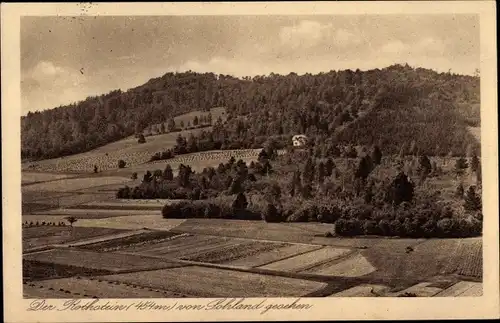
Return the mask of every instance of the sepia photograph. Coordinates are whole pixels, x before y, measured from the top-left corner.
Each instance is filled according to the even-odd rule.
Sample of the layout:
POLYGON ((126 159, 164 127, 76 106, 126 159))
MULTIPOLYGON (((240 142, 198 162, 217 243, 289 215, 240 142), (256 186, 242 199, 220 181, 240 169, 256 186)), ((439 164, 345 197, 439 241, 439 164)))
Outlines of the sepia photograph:
POLYGON ((480 298, 485 295, 484 224, 486 217, 498 217, 498 208, 486 211, 483 176, 497 182, 497 173, 483 173, 487 153, 482 143, 485 109, 496 118, 496 101, 484 106, 485 72, 481 57, 481 15, 477 12, 396 13, 250 14, 140 14, 103 15, 86 13, 98 9, 99 4, 78 4, 78 14, 26 15, 19 16, 19 77, 19 93, 17 117, 20 124, 18 153, 19 183, 19 215, 11 215, 19 229, 19 283, 29 311, 41 310, 49 299, 64 300, 65 311, 90 308, 103 299, 145 299, 153 302, 168 299, 218 299, 203 309, 251 310, 251 298, 289 298, 282 309, 307 310, 306 299, 367 298, 480 298))

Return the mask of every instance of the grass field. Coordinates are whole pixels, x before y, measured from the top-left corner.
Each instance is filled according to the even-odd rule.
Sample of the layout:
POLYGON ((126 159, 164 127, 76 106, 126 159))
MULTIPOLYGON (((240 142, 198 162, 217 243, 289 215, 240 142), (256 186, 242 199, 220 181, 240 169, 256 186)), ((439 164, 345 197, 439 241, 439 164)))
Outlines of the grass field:
POLYGON ((360 251, 377 270, 373 275, 380 278, 392 278, 396 277, 401 280, 424 279, 435 276, 457 273, 458 266, 465 261, 459 251, 462 243, 466 246, 480 243, 481 238, 470 238, 466 239, 431 239, 412 246, 414 251, 407 253, 405 250, 405 244, 399 244, 397 240, 393 240, 393 243, 382 244, 360 251))
POLYGON ((344 277, 358 277, 366 275, 373 272, 377 269, 370 264, 365 257, 357 253, 345 259, 342 259, 342 261, 336 262, 337 261, 327 263, 313 268, 303 272, 322 275, 344 277))
POLYGON ((58 209, 54 210, 36 212, 35 216, 36 215, 47 215, 70 216, 75 216, 80 219, 97 219, 111 217, 133 215, 131 214, 152 215, 156 215, 161 216, 160 210, 151 209, 147 210, 125 209, 99 209, 95 208, 88 209, 79 207, 79 208, 58 209))
POLYGON ((278 297, 282 296, 295 297, 303 296, 325 287, 325 283, 289 278, 226 270, 211 268, 207 268, 196 266, 187 266, 189 267, 167 269, 163 270, 149 271, 147 275, 143 273, 134 273, 106 276, 102 277, 103 279, 123 282, 160 289, 165 289, 183 294, 194 295, 198 297, 278 297))
POLYGON ((76 276, 84 276, 101 275, 114 274, 110 271, 101 269, 93 269, 76 266, 63 265, 54 263, 40 261, 28 260, 23 256, 22 266, 23 270, 23 282, 58 278, 62 278, 76 276))
POLYGON ((37 261, 70 266, 74 266, 92 269, 107 270, 113 272, 117 272, 135 270, 135 271, 174 267, 179 265, 175 263, 162 260, 135 255, 118 254, 107 252, 102 253, 89 251, 68 249, 56 249, 48 251, 24 255, 26 260, 37 261))
POLYGON ((54 226, 39 226, 37 227, 24 227, 22 230, 23 250, 31 248, 56 244, 61 244, 76 241, 83 239, 109 235, 126 232, 123 230, 108 228, 90 228, 86 227, 54 226))
POLYGON ((62 179, 54 181, 46 182, 42 183, 38 183, 22 187, 23 194, 27 192, 42 192, 46 191, 57 192, 61 192, 76 191, 89 188, 108 185, 119 184, 124 184, 130 181, 130 178, 114 177, 90 177, 86 178, 80 178, 62 179))
POLYGON ((202 262, 217 263, 222 263, 231 261, 237 259, 250 256, 259 254, 263 252, 274 250, 286 246, 283 244, 273 243, 269 243, 254 241, 247 241, 238 243, 203 253, 199 255, 191 256, 186 256, 180 258, 184 259, 202 262))
POLYGON ((49 181, 61 179, 69 177, 75 175, 63 174, 46 173, 40 172, 35 172, 23 171, 21 174, 21 184, 24 185, 33 183, 49 181))
POLYGON ((317 235, 322 235, 328 231, 332 231, 334 225, 321 223, 267 223, 262 221, 229 220, 213 219, 189 219, 174 229, 176 232, 181 232, 232 237, 265 240, 308 243, 315 239, 317 235))
POLYGON ((351 251, 348 249, 343 249, 328 247, 324 247, 324 248, 309 252, 289 258, 262 266, 259 268, 280 271, 300 272, 308 269, 309 268, 327 261, 331 261, 344 255, 351 251))
POLYGON ((37 297, 54 298, 158 298, 181 297, 181 294, 156 289, 146 288, 140 286, 110 281, 89 277, 72 277, 67 278, 39 281, 25 284, 23 290, 25 294, 37 297))
POLYGON ((109 251, 120 250, 134 246, 142 245, 147 244, 149 245, 171 239, 177 235, 168 231, 149 231, 145 232, 131 236, 125 237, 121 239, 101 242, 90 244, 80 247, 81 248, 96 251, 109 251))
POLYGON ((242 256, 241 258, 230 260, 223 263, 233 266, 248 267, 257 267, 265 265, 289 257, 299 254, 311 251, 316 250, 323 246, 314 245, 292 244, 293 245, 285 244, 286 245, 281 244, 281 247, 270 250, 264 251, 254 255, 242 256))

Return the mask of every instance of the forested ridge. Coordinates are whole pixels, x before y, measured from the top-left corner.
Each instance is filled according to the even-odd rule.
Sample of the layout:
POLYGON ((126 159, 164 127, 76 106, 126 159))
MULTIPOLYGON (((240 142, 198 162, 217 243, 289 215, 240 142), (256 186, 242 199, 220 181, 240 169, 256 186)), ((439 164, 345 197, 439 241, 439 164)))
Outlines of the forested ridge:
POLYGON ((52 158, 87 151, 113 141, 141 132, 150 125, 166 122, 177 115, 197 110, 206 110, 218 106, 227 107, 228 121, 218 123, 204 136, 223 143, 222 148, 248 148, 258 146, 271 136, 287 145, 292 134, 305 133, 317 143, 326 143, 322 149, 351 145, 380 145, 386 153, 396 153, 409 148, 430 155, 464 155, 471 146, 477 148, 478 144, 467 130, 468 126, 480 126, 479 93, 479 77, 466 76, 398 65, 386 68, 367 71, 331 71, 327 73, 298 75, 294 74, 238 78, 210 73, 168 73, 141 86, 124 92, 117 90, 101 96, 88 98, 80 102, 41 112, 30 113, 21 120, 22 157, 30 159, 52 158))

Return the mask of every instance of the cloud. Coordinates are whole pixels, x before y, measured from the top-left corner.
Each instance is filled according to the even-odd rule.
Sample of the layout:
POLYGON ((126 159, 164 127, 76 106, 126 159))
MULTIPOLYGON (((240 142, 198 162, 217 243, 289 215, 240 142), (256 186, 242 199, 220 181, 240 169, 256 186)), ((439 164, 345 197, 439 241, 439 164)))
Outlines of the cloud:
POLYGON ((329 47, 333 46, 342 49, 362 43, 362 39, 360 35, 342 28, 335 28, 332 23, 321 23, 316 21, 306 20, 302 20, 300 23, 293 26, 285 26, 281 28, 279 33, 281 45, 290 49, 305 49, 315 47, 320 45, 329 47))
POLYGON ((40 61, 32 68, 22 73, 21 88, 23 111, 28 110, 37 110, 50 108, 85 98, 90 93, 86 87, 88 80, 84 70, 77 70, 70 68, 59 66, 49 61, 40 61))
POLYGON ((428 37, 420 40, 415 46, 415 50, 418 52, 425 54, 434 55, 432 54, 439 55, 443 55, 443 54, 445 50, 445 46, 443 42, 434 38, 430 37, 428 37))
POLYGON ((385 44, 381 47, 381 51, 384 53, 389 54, 401 54, 405 53, 406 54, 408 53, 410 49, 408 45, 402 42, 403 41, 395 40, 397 41, 392 41, 385 44))

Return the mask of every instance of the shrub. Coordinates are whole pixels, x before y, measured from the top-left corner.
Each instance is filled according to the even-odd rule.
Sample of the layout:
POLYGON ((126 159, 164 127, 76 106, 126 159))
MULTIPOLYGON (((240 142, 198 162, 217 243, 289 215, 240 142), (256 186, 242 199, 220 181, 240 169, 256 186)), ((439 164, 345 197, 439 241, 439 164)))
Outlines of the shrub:
POLYGON ((125 168, 126 164, 126 163, 125 161, 120 159, 118 162, 118 167, 121 168, 125 168))
POLYGON ((267 222, 281 222, 282 220, 278 210, 274 204, 268 202, 265 213, 263 215, 263 220, 267 222))
POLYGON ((136 180, 138 177, 138 176, 137 172, 133 172, 135 173, 132 173, 131 178, 132 180, 136 180))
POLYGON ((138 135, 138 143, 141 144, 146 143, 146 141, 145 137, 142 133, 138 135))

